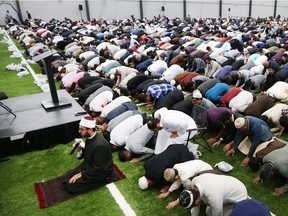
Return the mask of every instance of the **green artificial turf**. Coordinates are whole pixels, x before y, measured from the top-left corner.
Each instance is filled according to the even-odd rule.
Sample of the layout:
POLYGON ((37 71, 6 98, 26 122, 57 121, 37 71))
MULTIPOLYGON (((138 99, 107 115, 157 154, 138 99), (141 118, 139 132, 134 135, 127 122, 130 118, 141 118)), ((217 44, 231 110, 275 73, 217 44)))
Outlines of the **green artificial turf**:
MULTIPOLYGON (((10 160, 0 162, 0 216, 53 215, 77 215, 118 216, 123 214, 120 208, 116 203, 107 188, 104 187, 45 209, 40 209, 36 194, 34 188, 34 183, 39 181, 46 180, 62 175, 70 169, 78 165, 81 162, 74 156, 69 155, 71 148, 72 142, 65 144, 59 144, 52 148, 46 150, 36 151, 10 157, 10 160)), ((177 192, 162 200, 157 198, 160 188, 151 188, 145 191, 141 191, 138 187, 138 178, 144 174, 143 161, 136 164, 124 163, 119 162, 116 151, 113 155, 114 161, 128 178, 115 183, 118 188, 124 197, 138 216, 162 216, 171 215, 179 216, 190 215, 190 211, 176 207, 171 210, 164 209, 167 203, 177 198, 177 192)), ((213 166, 220 161, 225 161, 231 164, 235 168, 228 174, 238 178, 246 185, 249 196, 265 203, 273 213, 280 216, 286 215, 288 210, 287 201, 287 194, 277 197, 272 194, 274 188, 283 184, 283 180, 279 179, 268 180, 262 184, 256 185, 252 183, 252 179, 256 177, 256 173, 251 172, 247 167, 241 167, 240 164, 244 156, 238 150, 234 156, 228 158, 222 150, 223 145, 213 149, 213 154, 199 146, 199 150, 204 155, 200 158, 213 166)), ((32 76, 22 77, 17 77, 16 72, 10 71, 5 71, 6 65, 15 62, 17 63, 21 61, 8 58, 12 54, 7 51, 7 45, 0 44, 0 91, 6 92, 9 97, 31 94, 41 92, 41 89, 35 85, 32 76)), ((214 136, 215 132, 208 131, 206 135, 207 138, 214 136)), ((40 68, 34 66, 36 72, 40 73, 40 68)), ((200 215, 205 215, 203 207, 200 215)), ((153 113, 150 110, 148 114, 153 113)), ((146 109, 142 106, 142 110, 146 109)), ((281 137, 286 139, 286 136, 281 137)), ((2 37, 0 34, 0 41, 2 37)))
MULTIPOLYGON (((14 71, 6 70, 6 66, 12 63, 19 64, 21 61, 21 59, 14 59, 10 58, 10 55, 12 55, 12 52, 8 51, 8 45, 6 44, 0 43, 0 91, 1 91, 5 92, 8 96, 8 97, 12 97, 42 92, 40 88, 37 85, 33 84, 34 82, 33 76, 30 74, 26 76, 22 77, 17 76, 18 71, 14 71)), ((40 71, 39 67, 40 66, 37 65, 33 66, 36 72, 40 71)), ((3 35, 0 35, 0 42, 3 38, 3 35)))

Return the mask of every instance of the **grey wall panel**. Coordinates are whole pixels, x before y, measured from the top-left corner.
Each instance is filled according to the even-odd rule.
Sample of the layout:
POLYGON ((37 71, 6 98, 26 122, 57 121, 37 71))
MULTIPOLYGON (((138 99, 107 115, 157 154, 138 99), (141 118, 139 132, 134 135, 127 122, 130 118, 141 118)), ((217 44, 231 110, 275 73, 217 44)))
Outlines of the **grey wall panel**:
POLYGON ((235 17, 233 18, 247 17, 249 14, 249 0, 243 0, 239 1, 233 0, 223 0, 222 7, 222 17, 235 17), (230 12, 229 10, 230 7, 230 12))
POLYGON ((143 0, 143 15, 149 19, 153 18, 155 16, 161 16, 174 17, 172 18, 178 17, 183 18, 183 2, 182 0, 178 0, 156 1, 158 0, 151 1, 147 0, 143 0), (162 7, 164 7, 164 11, 162 11, 162 7))
POLYGON ((112 0, 95 0, 89 1, 90 10, 90 14, 91 18, 99 18, 114 19, 112 18, 119 19, 126 19, 131 17, 131 15, 134 15, 134 17, 139 18, 140 16, 140 5, 138 0, 116 0, 118 1, 112 0))
MULTIPOLYGON (((31 14, 32 18, 40 18, 45 20, 49 20, 53 17, 57 19, 62 20, 67 17, 73 20, 87 19, 85 4, 85 0, 19 0, 23 19, 27 18, 26 10, 31 14), (79 11, 79 5, 83 5, 83 10, 79 11)), ((136 18, 140 18, 140 0, 89 0, 90 18, 123 19, 130 18, 132 14, 136 18)), ((143 17, 152 18, 159 15, 174 18, 176 17, 183 18, 184 14, 183 4, 183 0, 142 0, 143 10, 143 17), (164 6, 164 12, 162 9, 164 6)), ((219 0, 186 0, 186 12, 187 16, 199 18, 202 17, 219 17, 219 0)), ((247 17, 249 14, 249 0, 222 0, 222 17, 247 17)), ((275 0, 252 0, 252 17, 268 17, 274 15, 274 10, 275 0)), ((12 16, 18 19, 17 13, 9 5, 1 3, 6 2, 10 3, 16 8, 15 1, 10 0, 0 1, 0 4, 0 24, 4 25, 4 19, 7 8, 12 16)), ((280 14, 282 18, 287 18, 288 0, 278 0, 276 15, 280 14)))
POLYGON ((27 17, 26 11, 29 11, 33 19, 38 18, 40 18, 44 20, 49 20, 52 18, 62 20, 66 17, 67 17, 73 20, 80 20, 81 18, 81 14, 83 19, 87 19, 85 11, 85 1, 83 0, 76 1, 72 0, 69 1, 65 0, 40 1, 36 1, 20 0, 20 5, 22 12, 23 19, 26 19, 27 17), (80 11, 78 5, 82 5, 84 10, 80 11))
POLYGON ((275 1, 273 0, 253 0, 252 7, 252 12, 251 16, 256 18, 258 17, 263 18, 271 16, 275 15, 274 14, 274 7, 275 1))
POLYGON ((187 3, 187 16, 189 16, 192 18, 199 18, 204 17, 215 18, 219 17, 219 1, 215 0, 188 0, 187 3))
POLYGON ((288 2, 287 0, 283 1, 284 0, 278 0, 276 13, 276 17, 279 13, 282 19, 284 18, 287 18, 288 16, 288 2))

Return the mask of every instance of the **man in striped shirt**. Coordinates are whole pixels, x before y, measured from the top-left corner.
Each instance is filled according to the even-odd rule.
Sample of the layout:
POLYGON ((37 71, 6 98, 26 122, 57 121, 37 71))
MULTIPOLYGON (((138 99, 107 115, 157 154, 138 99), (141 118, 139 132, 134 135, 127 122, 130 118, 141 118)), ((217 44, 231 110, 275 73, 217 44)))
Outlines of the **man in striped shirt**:
POLYGON ((153 109, 153 108, 159 100, 160 100, 170 92, 174 91, 177 88, 169 84, 165 84, 165 83, 163 84, 157 84, 149 86, 146 93, 147 94, 143 93, 138 96, 138 100, 143 103, 147 103, 148 101, 147 109, 153 109))

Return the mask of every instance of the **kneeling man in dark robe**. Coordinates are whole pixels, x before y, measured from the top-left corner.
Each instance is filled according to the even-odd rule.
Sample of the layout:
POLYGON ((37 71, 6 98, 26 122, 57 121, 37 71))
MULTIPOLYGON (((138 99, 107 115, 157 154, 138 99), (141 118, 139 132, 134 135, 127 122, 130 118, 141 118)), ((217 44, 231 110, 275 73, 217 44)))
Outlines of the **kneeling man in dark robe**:
POLYGON ((91 116, 87 116, 82 118, 79 124, 79 132, 82 137, 86 137, 85 146, 86 147, 82 149, 84 161, 77 167, 69 171, 66 175, 66 177, 63 183, 65 188, 71 193, 83 193, 92 189, 103 183, 105 181, 110 177, 113 170, 113 162, 111 150, 109 144, 100 133, 97 132, 95 128, 95 121, 91 116))

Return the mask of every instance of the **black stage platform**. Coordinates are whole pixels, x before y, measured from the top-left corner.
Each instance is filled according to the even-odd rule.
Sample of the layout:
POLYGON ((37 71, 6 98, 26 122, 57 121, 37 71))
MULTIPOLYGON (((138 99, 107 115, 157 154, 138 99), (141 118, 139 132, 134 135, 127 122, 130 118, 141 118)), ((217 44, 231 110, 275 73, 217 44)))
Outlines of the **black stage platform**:
POLYGON ((2 107, 0 107, 0 157, 1 157, 13 154, 23 153, 31 150, 48 148, 56 144, 71 141, 75 136, 79 136, 78 131, 78 124, 82 116, 80 115, 75 116, 75 112, 84 112, 83 108, 72 98, 66 90, 57 91, 59 98, 69 102, 71 104, 63 107, 46 110, 42 106, 41 101, 49 100, 51 99, 50 92, 11 98, 0 101, 11 109, 16 116, 14 116, 2 107))

